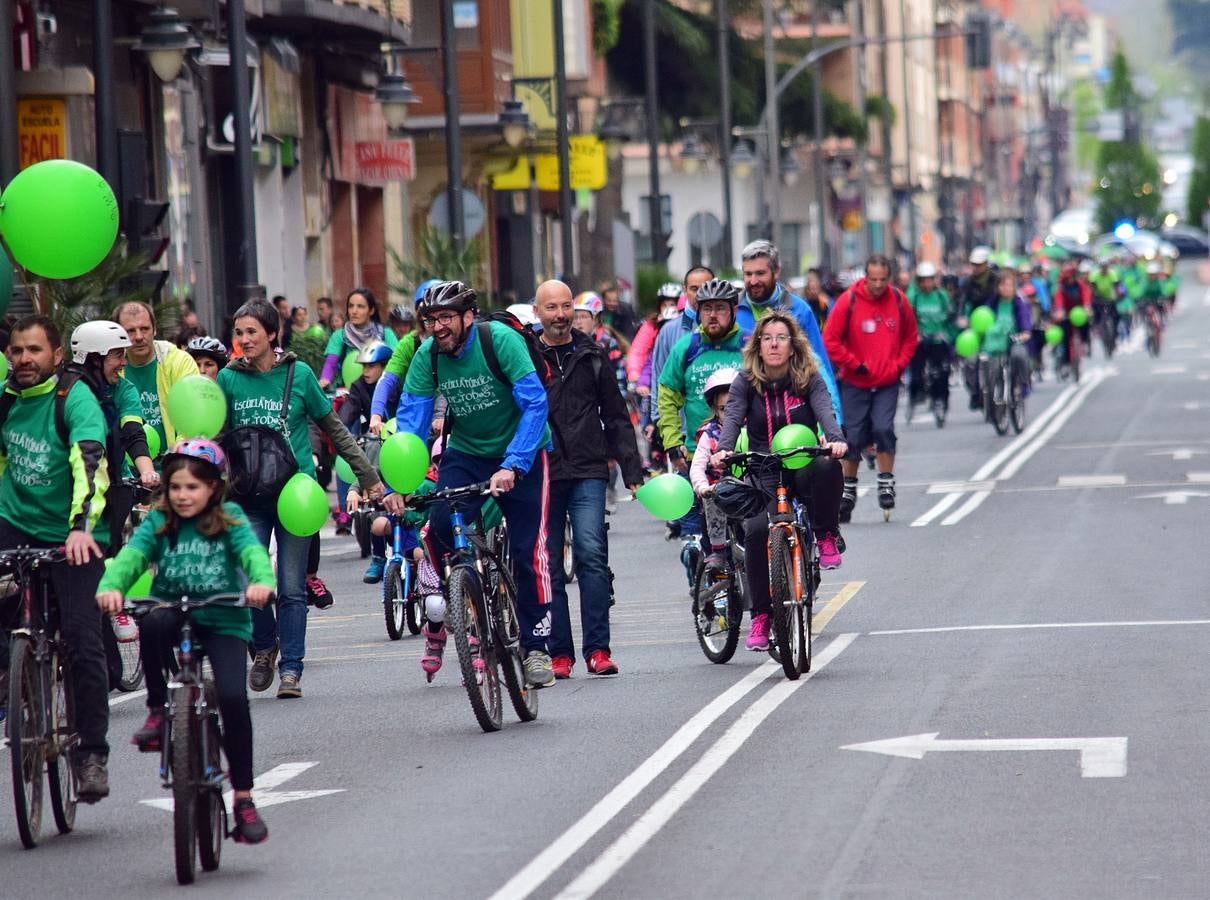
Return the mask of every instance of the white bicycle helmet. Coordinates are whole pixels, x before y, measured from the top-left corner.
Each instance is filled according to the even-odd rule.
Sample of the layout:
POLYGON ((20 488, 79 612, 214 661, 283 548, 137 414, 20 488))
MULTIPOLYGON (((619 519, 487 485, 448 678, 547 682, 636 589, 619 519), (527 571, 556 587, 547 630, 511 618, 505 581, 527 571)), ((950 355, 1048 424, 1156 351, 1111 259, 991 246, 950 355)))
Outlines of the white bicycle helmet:
POLYGON ((84 363, 90 354, 106 355, 114 349, 131 347, 131 342, 124 328, 115 322, 98 320, 83 323, 73 331, 70 342, 73 355, 73 362, 84 363))
POLYGON ((920 279, 934 278, 938 275, 936 266, 932 262, 925 261, 918 264, 916 271, 916 277, 920 279))
POLYGON ((704 386, 703 392, 706 402, 712 405, 715 394, 721 390, 728 390, 735 379, 739 374, 738 370, 731 368, 716 370, 708 378, 704 386))

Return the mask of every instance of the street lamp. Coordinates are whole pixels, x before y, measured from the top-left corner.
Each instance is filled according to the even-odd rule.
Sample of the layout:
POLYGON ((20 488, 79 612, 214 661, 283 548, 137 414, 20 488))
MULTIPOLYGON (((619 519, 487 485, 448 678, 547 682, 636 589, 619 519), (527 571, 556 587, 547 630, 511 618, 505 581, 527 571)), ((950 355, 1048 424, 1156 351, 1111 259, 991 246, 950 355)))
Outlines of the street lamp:
POLYGON ((531 125, 529 117, 521 101, 513 99, 504 102, 502 111, 499 115, 499 121, 502 128, 504 140, 509 147, 518 148, 527 139, 531 125))
POLYGON ((132 48, 147 54, 149 64, 161 82, 170 83, 178 78, 188 52, 201 47, 201 43, 176 10, 161 3, 151 14, 151 21, 142 31, 132 48))
POLYGON ((601 106, 601 123, 597 130, 598 136, 605 145, 608 159, 613 163, 621 158, 624 146, 642 132, 641 126, 636 122, 637 112, 643 101, 638 98, 626 98, 607 102, 601 106))
POLYGON ((382 76, 375 90, 374 98, 381 106, 384 119, 390 129, 401 129, 406 121, 410 105, 417 103, 419 99, 404 75, 395 71, 382 76))
POLYGON ((736 177, 743 179, 747 179, 753 174, 757 159, 748 141, 738 141, 732 151, 731 161, 736 177))
POLYGON ((684 173, 692 175, 698 173, 709 158, 705 147, 695 134, 690 133, 683 142, 680 153, 680 158, 684 173))

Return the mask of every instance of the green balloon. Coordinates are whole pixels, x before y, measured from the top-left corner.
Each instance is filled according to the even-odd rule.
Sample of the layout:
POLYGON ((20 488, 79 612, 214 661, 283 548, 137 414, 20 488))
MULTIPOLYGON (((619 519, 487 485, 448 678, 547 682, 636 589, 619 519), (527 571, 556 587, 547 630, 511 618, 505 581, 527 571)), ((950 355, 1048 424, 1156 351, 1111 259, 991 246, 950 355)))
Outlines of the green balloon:
POLYGON ((312 477, 300 472, 293 476, 285 485, 278 497, 277 509, 278 517, 283 527, 292 534, 302 537, 308 537, 318 532, 328 518, 329 509, 327 496, 323 489, 312 477))
POLYGON ((648 481, 639 488, 635 496, 649 513, 661 520, 668 521, 679 519, 689 511, 693 503, 693 489, 687 480, 676 474, 665 473, 648 481))
POLYGON ((995 323, 995 314, 991 309, 985 306, 980 306, 973 310, 970 317, 970 328, 976 334, 981 336, 987 332, 995 323))
POLYGON ((978 353, 980 345, 980 336, 970 329, 961 332, 957 337, 955 341, 955 349, 958 355, 963 358, 970 358, 978 353))
POLYGON ((356 476, 348 462, 342 457, 337 457, 334 467, 336 473, 339 478, 347 484, 353 485, 357 484, 356 476))
POLYGON ((1044 335, 1046 344, 1052 346, 1059 344, 1062 340, 1063 336, 1063 331, 1061 327, 1057 325, 1052 325, 1046 328, 1044 335))
MULTIPOLYGON (((791 423, 781 428, 775 435, 771 444, 771 451, 782 451, 805 447, 819 446, 816 434, 807 426, 803 424, 791 423)), ((802 454, 782 459, 782 464, 788 469, 803 469, 813 461, 811 457, 802 454)))
POLYGON ((390 417, 383 425, 381 435, 384 439, 397 433, 398 425, 397 417, 390 417))
POLYGON ((341 369, 342 379, 343 384, 347 387, 351 386, 361 375, 363 370, 363 366, 356 362, 356 354, 351 352, 345 356, 341 369))
POLYGON ((162 449, 161 444, 161 439, 157 430, 152 425, 144 424, 143 428, 144 430, 149 451, 149 456, 153 459, 157 457, 162 449))
POLYGON ((0 197, 0 231, 16 263, 33 273, 50 279, 71 279, 91 271, 106 257, 112 248, 118 232, 118 204, 113 192, 103 177, 88 166, 70 160, 58 159, 37 163, 18 174, 0 197))
MULTIPOLYGON (((746 453, 749 449, 749 438, 746 426, 742 426, 738 435, 734 449, 736 453, 746 453)), ((731 468, 733 476, 737 477, 742 477, 743 473, 743 468, 737 465, 731 468)))
POLYGON ((173 427, 182 438, 200 437, 214 438, 222 428, 226 418, 227 406, 225 395, 215 382, 199 374, 186 376, 171 387, 167 397, 167 412, 173 427))
POLYGON ((322 325, 316 324, 309 327, 306 332, 309 337, 322 339, 327 337, 327 332, 322 325))
POLYGON ((397 433, 384 442, 380 451, 379 466, 385 481, 395 491, 402 494, 409 494, 416 490, 425 479, 430 460, 428 450, 424 442, 417 435, 409 433, 397 433))
POLYGON ((14 283, 14 275, 13 266, 4 251, 0 248, 0 317, 6 313, 11 302, 14 283))
POLYGON ((1088 314, 1086 308, 1082 306, 1075 306, 1069 313, 1069 319, 1072 325, 1076 327, 1082 327, 1088 323, 1088 314))

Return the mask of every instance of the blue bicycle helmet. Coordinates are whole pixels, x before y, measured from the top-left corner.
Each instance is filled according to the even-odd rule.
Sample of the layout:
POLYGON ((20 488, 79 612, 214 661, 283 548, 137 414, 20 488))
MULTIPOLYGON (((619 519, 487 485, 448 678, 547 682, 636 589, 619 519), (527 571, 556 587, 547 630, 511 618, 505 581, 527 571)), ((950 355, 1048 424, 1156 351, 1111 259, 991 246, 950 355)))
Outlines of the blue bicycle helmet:
POLYGON ((421 283, 416 289, 414 295, 414 304, 419 305, 421 299, 425 292, 432 286, 441 282, 441 279, 431 278, 421 283))
POLYGON ((356 363, 361 365, 384 364, 390 359, 393 351, 388 345, 381 341, 374 340, 362 347, 355 358, 356 363))

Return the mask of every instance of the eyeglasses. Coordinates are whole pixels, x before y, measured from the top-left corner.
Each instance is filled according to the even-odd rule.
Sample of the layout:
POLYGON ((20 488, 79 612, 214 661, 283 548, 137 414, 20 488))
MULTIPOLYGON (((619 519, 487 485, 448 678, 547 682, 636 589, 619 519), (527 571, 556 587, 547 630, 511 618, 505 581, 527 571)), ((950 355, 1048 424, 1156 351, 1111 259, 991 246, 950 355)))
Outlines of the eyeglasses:
POLYGON ((789 343, 791 339, 789 335, 783 335, 765 334, 760 337, 760 343, 766 345, 779 345, 789 343))
POLYGON ((449 311, 445 311, 423 316, 422 315, 421 319, 427 329, 431 329, 436 324, 447 327, 460 317, 460 313, 449 311))

